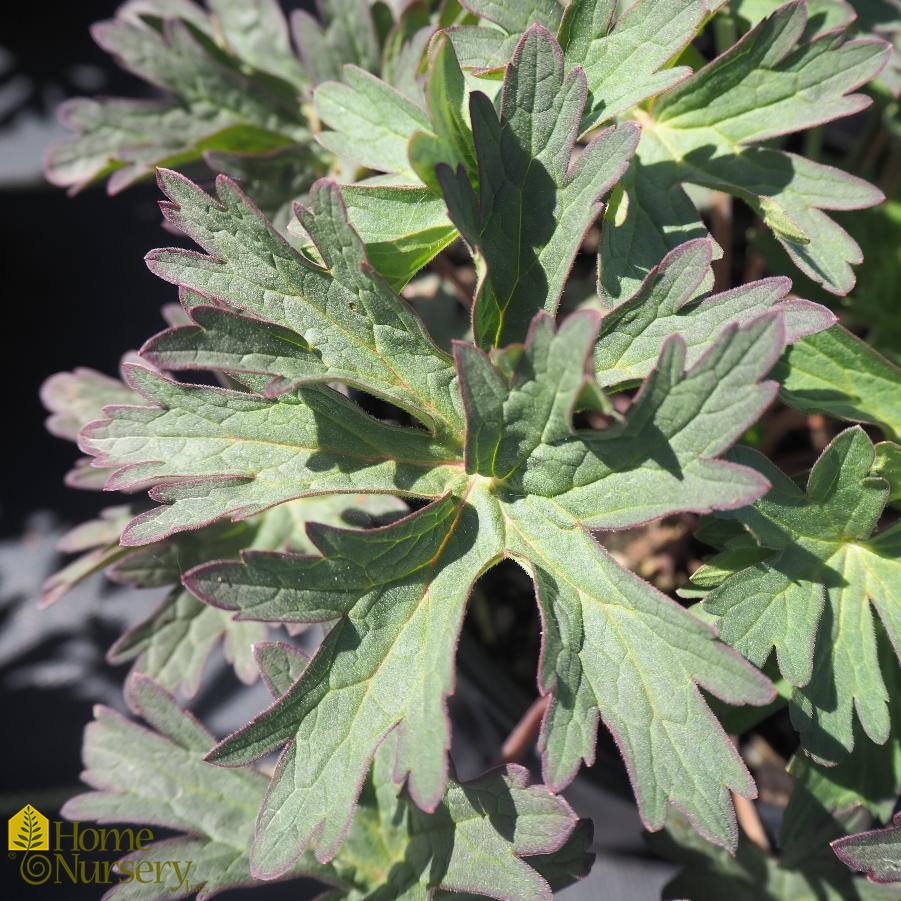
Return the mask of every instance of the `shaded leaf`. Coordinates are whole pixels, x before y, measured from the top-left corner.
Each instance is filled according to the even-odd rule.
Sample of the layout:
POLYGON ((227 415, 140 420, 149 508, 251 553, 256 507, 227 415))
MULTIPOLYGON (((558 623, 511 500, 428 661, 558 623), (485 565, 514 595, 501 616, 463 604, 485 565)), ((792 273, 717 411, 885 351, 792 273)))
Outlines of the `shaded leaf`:
POLYGON ((832 847, 840 859, 853 870, 865 872, 870 879, 879 883, 901 882, 901 815, 898 815, 890 827, 849 836, 832 842, 832 847))
POLYGON ((613 128, 596 137, 573 163, 574 144, 586 94, 584 75, 577 69, 564 78, 564 58, 554 38, 541 26, 531 26, 517 46, 504 81, 499 119, 484 94, 473 93, 470 111, 478 160, 479 192, 477 197, 462 166, 454 173, 444 166, 437 170, 451 218, 477 255, 482 269, 473 312, 475 343, 486 348, 524 339, 532 315, 543 309, 553 314, 581 241, 602 210, 601 199, 622 175, 637 142, 637 131, 630 125, 613 128))
POLYGON ((740 447, 731 453, 731 460, 756 467, 773 485, 768 494, 752 506, 729 514, 745 524, 761 545, 776 552, 760 562, 731 576, 703 600, 704 610, 716 616, 721 637, 758 665, 764 662, 774 647, 782 675, 795 686, 790 709, 806 751, 817 760, 834 764, 854 747, 853 710, 870 740, 881 745, 889 738, 888 696, 878 658, 873 610, 878 614, 896 650, 901 646, 901 624, 898 620, 896 586, 901 584, 897 558, 898 527, 894 526, 873 535, 888 496, 888 485, 881 477, 869 475, 875 458, 873 446, 863 430, 856 426, 843 432, 829 445, 812 469, 805 492, 758 453, 740 447))
POLYGON ((64 125, 75 134, 51 146, 46 159, 46 175, 53 183, 77 190, 109 175, 109 190, 115 193, 152 172, 156 166, 182 164, 201 159, 205 151, 267 153, 293 143, 309 141, 310 135, 296 98, 306 82, 288 42, 286 26, 277 3, 263 0, 249 4, 220 0, 214 6, 219 26, 193 4, 172 4, 159 10, 139 2, 125 3, 115 19, 95 25, 94 38, 121 66, 172 95, 166 100, 74 99, 61 106, 59 115, 64 125))
POLYGON ((782 384, 781 395, 787 403, 806 412, 821 412, 847 420, 878 424, 890 437, 901 435, 901 370, 862 341, 836 324, 827 331, 805 338, 789 350, 774 372, 782 384))

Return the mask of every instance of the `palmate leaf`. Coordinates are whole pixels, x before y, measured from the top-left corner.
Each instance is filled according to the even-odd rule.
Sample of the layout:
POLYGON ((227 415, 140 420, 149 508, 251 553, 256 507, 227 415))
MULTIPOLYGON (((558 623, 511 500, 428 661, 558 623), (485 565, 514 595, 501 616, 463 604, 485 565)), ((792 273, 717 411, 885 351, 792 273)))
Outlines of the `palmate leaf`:
POLYGON ((807 13, 803 0, 793 0, 759 23, 733 47, 655 103, 651 115, 639 114, 645 133, 637 151, 640 165, 608 220, 602 248, 604 289, 611 299, 628 298, 645 271, 658 260, 661 245, 668 250, 697 229, 697 217, 681 191, 680 182, 688 182, 731 193, 749 203, 772 230, 801 271, 832 293, 845 294, 854 286, 851 264, 862 262, 859 248, 850 236, 822 211, 857 209, 879 203, 881 192, 854 176, 782 151, 755 146, 759 142, 854 113, 869 104, 869 98, 851 92, 874 78, 884 64, 888 50, 883 41, 867 38, 848 40, 833 31, 812 36, 806 31, 807 13), (661 189, 669 204, 645 198, 661 189), (618 248, 627 240, 635 251, 629 257, 618 248))
POLYGON ((139 516, 122 532, 123 545, 140 545, 159 540, 174 532, 205 525, 225 516, 245 518, 280 503, 313 494, 344 493, 406 493, 414 497, 441 493, 460 478, 461 464, 423 431, 392 426, 374 420, 337 392, 323 386, 306 387, 274 401, 248 393, 176 383, 140 367, 128 369, 129 381, 157 406, 107 407, 109 419, 87 427, 82 434, 82 446, 105 466, 118 465, 106 487, 127 490, 153 485, 152 498, 165 504, 139 516))
MULTIPOLYGON (((899 528, 895 525, 873 535, 889 494, 888 482, 871 474, 876 451, 860 426, 842 432, 827 448, 812 469, 805 492, 758 453, 744 448, 733 451, 730 459, 756 468, 773 484, 768 494, 749 508, 729 514, 745 525, 768 555, 764 559, 730 576, 704 599, 704 610, 715 617, 721 636, 756 664, 763 664, 774 647, 781 674, 795 687, 790 708, 806 751, 816 759, 834 764, 854 747, 853 718, 855 710, 868 739, 882 745, 890 733, 888 695, 879 662, 880 630, 875 622, 874 609, 897 654, 901 640, 897 590, 901 580, 897 554, 899 528)), ((886 667, 898 665, 889 659, 886 667)))
POLYGON ((783 345, 784 333, 778 312, 726 329, 713 348, 686 372, 684 343, 676 336, 667 341, 658 366, 624 424, 600 433, 572 433, 569 416, 585 384, 599 318, 593 313, 572 315, 556 333, 547 315, 537 317, 525 346, 506 350, 493 363, 472 345, 457 344, 456 355, 467 413, 466 470, 440 499, 385 529, 356 533, 311 525, 309 534, 323 556, 293 557, 247 553, 242 564, 209 564, 186 575, 185 584, 200 597, 250 619, 293 622, 334 621, 322 647, 295 685, 266 712, 216 748, 210 759, 233 765, 247 762, 287 743, 263 807, 252 857, 255 873, 282 873, 310 842, 321 860, 331 859, 341 844, 364 773, 386 734, 396 734, 395 775, 406 778, 412 795, 424 809, 432 809, 444 790, 449 738, 443 700, 453 689, 453 652, 470 584, 503 555, 519 560, 535 577, 546 628, 540 689, 553 695, 542 738, 547 782, 558 789, 573 777, 581 759, 592 760, 598 713, 613 730, 628 761, 643 817, 651 827, 660 827, 669 803, 687 810, 702 831, 727 845, 735 841, 727 788, 750 795, 754 786, 732 747, 704 706, 696 685, 736 703, 767 703, 773 691, 765 679, 715 641, 713 631, 637 578, 623 571, 584 531, 585 526, 625 526, 678 510, 742 505, 767 487, 752 471, 714 460, 768 404, 775 386, 759 383, 783 345), (704 766, 697 765, 696 747, 705 747, 704 766))
POLYGON ((875 883, 896 883, 892 890, 897 891, 897 883, 901 882, 901 815, 897 815, 891 827, 873 830, 846 837, 833 841, 832 846, 839 858, 852 870, 864 872, 875 883))
POLYGON ((533 315, 541 309, 554 313, 573 261, 585 234, 602 211, 601 199, 621 177, 638 140, 638 130, 629 124, 604 131, 585 147, 577 162, 571 159, 586 97, 585 74, 576 68, 564 79, 564 57, 549 31, 537 25, 530 28, 518 43, 504 80, 499 119, 485 94, 473 93, 470 110, 477 158, 479 191, 478 198, 462 165, 454 173, 443 163, 437 171, 452 220, 475 252, 482 271, 473 309, 473 330, 476 343, 487 349, 523 339, 533 315))
POLYGON ((132 0, 121 7, 115 19, 94 27, 95 40, 128 70, 170 94, 170 100, 74 99, 61 106, 60 119, 75 134, 55 144, 47 154, 46 173, 51 182, 77 190, 109 175, 109 190, 115 193, 152 172, 155 166, 190 163, 210 151, 265 154, 311 138, 297 98, 308 82, 291 47, 286 24, 276 0, 257 0, 253 3, 218 0, 210 5, 215 19, 190 2, 149 4, 140 0, 132 0))
MULTIPOLYGON (((585 862, 584 833, 572 833, 577 820, 566 802, 549 794, 543 787, 529 787, 526 772, 517 766, 495 771, 472 783, 451 782, 437 810, 430 815, 415 808, 391 781, 390 756, 382 751, 374 763, 341 853, 328 865, 320 865, 311 854, 303 855, 283 878, 309 876, 334 886, 329 898, 362 901, 366 899, 421 897, 446 887, 478 894, 486 887, 503 888, 506 897, 528 900, 551 897, 549 883, 522 858, 543 855, 538 863, 552 875, 554 889, 577 879, 585 862), (472 851, 481 850, 475 866, 472 851)), ((104 897, 112 901, 151 900, 192 896, 200 884, 199 898, 206 899, 227 889, 254 884, 248 857, 256 813, 268 781, 257 771, 245 769, 223 772, 200 759, 213 742, 212 736, 164 690, 145 676, 131 677, 126 692, 131 708, 148 722, 150 730, 100 706, 84 738, 85 781, 96 790, 69 800, 62 815, 82 821, 129 822, 168 827, 180 834, 126 855, 131 872, 144 861, 180 861, 180 874, 170 864, 162 870, 167 879, 162 885, 132 881, 117 885, 104 897)), ((258 645, 257 659, 272 692, 278 694, 302 667, 306 659, 287 645, 258 645)))
MULTIPOLYGON (((113 404, 128 404, 140 401, 140 396, 121 380, 113 378, 88 368, 80 367, 73 371, 56 373, 48 378, 41 387, 40 396, 43 404, 50 414, 45 423, 48 430, 57 437, 77 442, 80 430, 89 422, 103 418, 103 407, 113 404)), ((90 458, 81 458, 66 476, 66 484, 78 488, 92 490, 102 490, 109 473, 90 465, 90 458)), ((132 355, 126 354, 122 362, 132 361, 132 355)))

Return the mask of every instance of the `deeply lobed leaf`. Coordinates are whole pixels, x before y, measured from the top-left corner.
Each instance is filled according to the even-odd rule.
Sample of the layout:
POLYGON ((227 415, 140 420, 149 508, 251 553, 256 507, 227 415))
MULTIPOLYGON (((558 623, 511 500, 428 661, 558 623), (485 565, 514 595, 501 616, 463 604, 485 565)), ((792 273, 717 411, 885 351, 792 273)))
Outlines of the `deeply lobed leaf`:
POLYGON ((764 662, 774 647, 781 672, 794 687, 791 716, 809 755, 830 764, 840 760, 854 745, 852 721, 855 710, 868 739, 882 745, 889 737, 888 695, 880 669, 878 646, 881 640, 874 611, 898 654, 901 638, 896 589, 899 582, 897 524, 874 534, 888 496, 888 482, 870 474, 875 456, 873 445, 859 426, 845 430, 827 447, 811 471, 805 492, 757 453, 740 447, 731 453, 732 459, 756 467, 773 485, 766 496, 744 510, 729 514, 745 525, 768 556, 729 577, 703 600, 704 609, 715 616, 722 638, 759 665, 764 662))

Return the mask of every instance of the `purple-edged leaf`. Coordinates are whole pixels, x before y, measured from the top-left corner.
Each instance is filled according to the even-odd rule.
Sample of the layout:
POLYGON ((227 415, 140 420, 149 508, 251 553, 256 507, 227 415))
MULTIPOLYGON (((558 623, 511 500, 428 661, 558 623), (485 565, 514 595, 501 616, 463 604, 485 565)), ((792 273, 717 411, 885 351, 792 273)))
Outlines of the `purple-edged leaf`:
POLYGON ((772 308, 783 312, 788 344, 826 328, 835 321, 835 316, 824 307, 788 296, 791 282, 783 278, 764 279, 724 293, 708 295, 713 283, 712 267, 713 247, 711 240, 688 241, 669 254, 650 274, 633 297, 603 317, 595 352, 596 379, 604 387, 645 378, 652 369, 663 342, 671 335, 678 334, 686 343, 686 364, 692 367, 707 348, 716 341, 722 329, 729 323, 746 323, 772 308))
POLYGON ((195 528, 225 517, 245 518, 280 503, 309 495, 335 493, 392 493, 424 496, 442 494, 460 475, 459 462, 423 431, 390 426, 372 419, 344 397, 326 387, 307 387, 273 400, 246 393, 176 383, 136 365, 127 369, 130 382, 153 405, 106 408, 108 419, 93 424, 82 432, 82 449, 96 456, 101 467, 117 466, 106 487, 124 489, 153 486, 152 497, 163 504, 134 520, 122 535, 124 545, 148 544, 176 531, 195 528))
POLYGON ((148 256, 148 264, 155 273, 238 313, 259 318, 300 335, 309 349, 309 378, 329 382, 346 381, 402 407, 445 436, 458 436, 461 426, 451 387, 455 373, 445 354, 436 347, 413 311, 370 268, 361 239, 348 224, 346 210, 337 185, 322 180, 310 192, 311 209, 297 211, 325 264, 321 268, 297 252, 266 221, 230 180, 219 178, 216 201, 177 173, 161 172, 161 184, 172 202, 163 208, 167 219, 198 242, 211 256, 180 250, 157 250, 148 256))
POLYGON ((572 779, 581 760, 593 761, 598 712, 616 737, 629 768, 643 818, 652 829, 661 827, 669 803, 687 811, 700 830, 727 845, 736 838, 727 789, 753 795, 753 782, 698 692, 698 684, 731 702, 762 704, 771 698, 770 683, 715 640, 713 631, 617 564, 590 536, 584 526, 622 526, 705 504, 741 505, 767 488, 752 472, 710 459, 735 440, 772 398, 772 387, 758 384, 783 344, 780 317, 769 314, 739 329, 730 327, 692 369, 684 373, 684 344, 671 338, 626 423, 600 432, 573 432, 569 418, 587 379, 597 320, 588 313, 571 315, 555 334, 547 318, 536 318, 526 346, 510 371, 493 365, 477 350, 459 344, 457 350, 469 423, 466 467, 492 481, 503 511, 507 548, 534 576, 544 627, 540 685, 552 697, 542 735, 546 779, 557 789, 572 779), (693 749, 705 748, 703 773, 693 749))
POLYGON ((284 19, 275 0, 261 0, 252 4, 220 0, 214 6, 215 20, 190 3, 157 7, 135 2, 124 4, 115 19, 94 26, 94 38, 121 66, 170 94, 167 100, 92 99, 76 98, 60 109, 61 122, 75 134, 51 146, 46 159, 46 175, 54 183, 76 190, 109 175, 109 191, 116 192, 151 173, 156 166, 189 163, 212 151, 264 154, 293 143, 311 140, 296 95, 307 83, 288 41, 284 19))
POLYGON ((782 384, 781 395, 785 402, 805 412, 821 412, 847 420, 876 424, 890 437, 901 435, 901 370, 871 347, 838 324, 826 331, 806 338, 789 350, 774 372, 782 384))
POLYGON ((228 612, 205 605, 181 587, 182 575, 190 568, 214 560, 237 559, 241 551, 248 548, 272 551, 313 552, 314 548, 303 530, 308 521, 367 528, 402 514, 407 506, 390 496, 351 497, 341 495, 307 498, 277 506, 254 518, 236 524, 219 523, 197 531, 173 535, 165 541, 142 548, 133 548, 108 571, 113 580, 139 587, 176 586, 157 611, 120 637, 107 654, 110 661, 117 664, 138 658, 134 668, 168 689, 180 688, 188 697, 196 694, 208 656, 215 647, 223 642, 225 656, 241 680, 249 684, 257 677, 257 667, 252 656, 252 646, 268 636, 268 628, 261 623, 236 621, 228 612))
POLYGON ((779 856, 766 853, 745 836, 740 839, 737 853, 733 856, 703 841, 682 817, 673 816, 669 819, 665 833, 651 837, 650 842, 654 850, 683 867, 680 873, 664 887, 662 897, 666 899, 690 899, 694 901, 722 901, 725 897, 737 901, 871 901, 895 901, 898 893, 872 884, 843 868, 830 849, 829 841, 851 830, 860 829, 867 821, 866 813, 857 809, 843 812, 833 818, 820 811, 819 819, 803 834, 781 849, 779 856))
POLYGON ((843 863, 853 870, 866 873, 869 879, 878 883, 901 883, 901 814, 898 814, 889 828, 873 830, 842 838, 832 842, 832 848, 843 863))
POLYGON ((273 707, 218 746, 210 759, 231 765, 245 763, 287 743, 260 814, 260 828, 252 855, 255 873, 282 873, 311 842, 320 861, 331 859, 341 846, 366 772, 376 750, 389 732, 396 731, 398 740, 393 771, 398 781, 408 777, 410 791, 421 807, 433 811, 442 798, 447 781, 447 750, 451 741, 444 700, 453 689, 453 656, 470 584, 503 552, 496 502, 476 484, 464 500, 447 497, 382 530, 357 533, 317 526, 310 534, 324 556, 300 558, 254 554, 245 556, 245 564, 211 565, 192 572, 185 580, 193 592, 247 618, 294 622, 337 621, 301 678, 273 707))
POLYGON ((707 132, 715 129, 720 137, 715 143, 745 144, 760 141, 853 114, 869 104, 869 99, 853 92, 876 76, 884 64, 889 49, 883 41, 864 39, 847 40, 833 32, 810 38, 806 36, 807 7, 803 0, 790 0, 761 22, 732 47, 682 85, 660 98, 654 109, 655 120, 672 130, 707 132))
POLYGON ((870 99, 852 92, 874 78, 883 66, 888 48, 876 39, 849 39, 835 31, 813 34, 807 28, 807 10, 802 0, 792 0, 762 21, 730 49, 656 102, 651 113, 637 116, 645 129, 632 170, 604 231, 601 253, 603 289, 612 298, 623 300, 635 291, 638 279, 681 240, 698 235, 698 216, 680 187, 686 182, 729 193, 746 201, 766 223, 802 272, 834 294, 848 294, 855 282, 851 266, 863 261, 859 246, 825 211, 857 209, 880 203, 882 193, 857 177, 779 150, 752 146, 758 142, 849 115, 868 105, 870 99))
POLYGON ((818 760, 834 764, 854 748, 854 710, 869 740, 881 745, 890 737, 889 698, 880 667, 875 617, 876 612, 897 653, 901 652, 901 598, 898 593, 901 577, 898 550, 901 533, 897 524, 873 535, 888 498, 888 482, 871 474, 876 452, 860 426, 843 431, 824 451, 811 472, 805 492, 758 453, 741 447, 732 452, 731 459, 756 468, 773 484, 769 493, 751 506, 728 514, 744 524, 763 547, 774 551, 767 558, 732 575, 706 597, 702 607, 714 617, 722 638, 760 666, 775 648, 779 670, 795 687, 789 707, 807 753, 818 760))
MULTIPOLYGON (((377 754, 343 848, 331 865, 322 865, 306 853, 281 878, 313 877, 331 885, 330 898, 360 901, 444 895, 444 891, 509 898, 518 901, 551 898, 551 888, 561 888, 578 878, 585 866, 585 831, 573 831, 577 821, 567 803, 540 786, 529 786, 526 770, 509 766, 467 783, 451 782, 433 814, 424 813, 411 804, 392 781, 391 762, 393 751, 390 740, 377 754)), ((164 881, 155 884, 124 879, 105 896, 109 901, 150 901, 164 896, 178 899, 193 895, 201 884, 200 901, 231 888, 258 885, 251 873, 248 851, 254 832, 256 810, 263 796, 267 780, 255 770, 222 770, 201 760, 213 737, 166 692, 146 677, 132 677, 126 690, 130 705, 151 727, 145 728, 104 707, 98 707, 85 735, 83 779, 95 790, 68 801, 63 815, 83 821, 161 826, 183 833, 130 852, 119 864, 122 876, 144 864, 160 864, 164 881)), ((304 657, 288 646, 258 645, 258 661, 273 692, 281 690, 304 664, 304 657)))
POLYGON ((589 129, 623 114, 644 101, 674 87, 692 74, 688 66, 667 66, 695 36, 707 11, 706 4, 697 0, 638 0, 630 4, 618 4, 611 0, 577 0, 567 5, 559 35, 568 66, 581 65, 586 73, 589 98, 581 130, 589 129))
POLYGON ((541 505, 548 501, 563 514, 593 528, 624 528, 681 510, 701 511, 742 506, 765 491, 768 483, 752 470, 716 459, 761 413, 775 396, 775 383, 759 381, 769 372, 785 341, 781 315, 773 311, 740 327, 730 324, 694 366, 685 370, 686 343, 676 334, 667 340, 626 421, 601 431, 572 432, 568 418, 587 379, 584 362, 591 353, 598 320, 594 314, 578 312, 565 321, 555 337, 548 318, 536 320, 525 355, 507 383, 483 355, 458 345, 473 376, 463 389, 471 419, 467 457, 468 469, 498 479, 503 489, 541 505), (532 370, 548 374, 533 381, 532 370))
MULTIPOLYGON (((184 898, 196 893, 192 886, 204 884, 200 897, 209 898, 228 888, 253 885, 247 851, 253 835, 255 812, 265 791, 266 779, 260 772, 245 770, 222 771, 203 762, 202 756, 215 739, 188 713, 179 708, 174 698, 145 676, 130 679, 126 691, 130 706, 152 726, 149 730, 104 707, 96 707, 94 721, 87 727, 83 753, 85 768, 82 777, 94 791, 77 796, 66 803, 61 813, 68 818, 109 823, 129 822, 171 829, 186 834, 151 844, 127 854, 132 869, 143 861, 176 860, 180 862, 180 874, 171 865, 165 869, 166 883, 155 887, 152 896, 135 879, 118 884, 105 897, 111 901, 128 901, 161 897, 184 898)), ((336 869, 319 865, 308 855, 288 877, 307 873, 341 885, 336 869)))
POLYGON ((330 859, 340 845, 368 763, 387 733, 397 732, 396 771, 420 806, 431 811, 445 784, 448 735, 442 700, 453 688, 453 649, 470 584, 503 555, 515 556, 536 578, 545 622, 541 689, 556 696, 545 728, 546 768, 557 788, 573 777, 581 759, 592 760, 599 707, 622 743, 646 821, 659 827, 668 802, 687 809, 705 833, 728 845, 736 840, 727 789, 751 794, 754 784, 698 693, 698 685, 735 703, 763 704, 771 698, 771 685, 732 651, 717 643, 712 630, 614 563, 582 527, 596 522, 621 525, 680 510, 743 504, 763 493, 767 484, 751 471, 711 459, 736 438, 772 399, 772 386, 758 384, 784 343, 780 314, 774 313, 724 331, 715 347, 685 373, 684 346, 677 337, 668 342, 657 370, 624 426, 603 432, 572 432, 571 413, 588 380, 598 316, 586 312, 569 317, 556 333, 546 314, 537 315, 526 345, 497 353, 495 363, 471 345, 455 345, 467 417, 466 478, 451 487, 451 494, 385 529, 358 533, 311 527, 321 558, 246 553, 243 564, 212 564, 189 573, 187 584, 197 595, 242 617, 277 622, 335 622, 303 676, 274 706, 219 746, 211 758, 230 765, 248 762, 287 743, 262 812, 254 860, 259 872, 281 872, 310 843, 321 859, 330 859), (706 747, 706 766, 701 774, 683 764, 698 746, 706 747))
POLYGON ((639 136, 634 125, 615 126, 596 137, 573 162, 572 155, 586 96, 585 75, 577 69, 565 77, 563 55, 551 33, 537 24, 529 29, 518 44, 504 81, 499 119, 486 95, 473 93, 470 110, 478 162, 478 197, 464 168, 439 167, 438 175, 448 206, 449 215, 476 254, 481 276, 473 311, 473 329, 477 345, 488 348, 522 340, 536 311, 555 312, 573 261, 585 235, 602 210, 601 199, 624 173, 639 136))

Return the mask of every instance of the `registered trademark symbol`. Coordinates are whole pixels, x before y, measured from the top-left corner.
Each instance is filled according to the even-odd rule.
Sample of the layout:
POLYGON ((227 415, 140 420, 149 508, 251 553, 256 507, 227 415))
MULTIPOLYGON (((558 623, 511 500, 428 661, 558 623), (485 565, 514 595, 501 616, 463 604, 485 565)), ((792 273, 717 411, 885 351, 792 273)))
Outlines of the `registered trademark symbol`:
POLYGON ((18 853, 14 851, 10 851, 7 856, 11 859, 15 859, 18 853))

